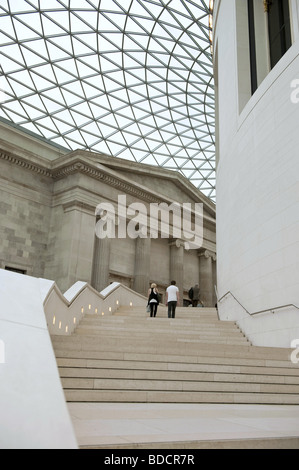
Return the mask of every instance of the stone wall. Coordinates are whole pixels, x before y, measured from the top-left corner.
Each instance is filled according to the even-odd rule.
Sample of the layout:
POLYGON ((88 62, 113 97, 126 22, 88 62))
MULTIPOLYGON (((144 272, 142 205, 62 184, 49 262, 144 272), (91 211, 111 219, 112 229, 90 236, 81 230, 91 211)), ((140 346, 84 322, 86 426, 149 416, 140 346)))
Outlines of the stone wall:
MULTIPOLYGON (((1 197, 0 210, 1 216, 0 267, 23 270, 28 274, 54 280, 63 293, 78 280, 90 284, 99 291, 115 280, 145 296, 151 282, 156 282, 163 294, 172 279, 176 280, 181 292, 187 300, 189 287, 199 282, 206 286, 204 300, 206 306, 214 305, 214 267, 209 271, 200 268, 202 248, 216 254, 215 206, 181 175, 159 168, 141 165, 89 152, 79 151, 68 153, 25 135, 23 149, 14 144, 13 132, 17 132, 19 142, 21 130, 10 129, 8 125, 0 124, 0 191, 1 197), (151 204, 165 203, 169 207, 173 202, 192 204, 192 219, 194 203, 203 204, 203 243, 196 249, 186 250, 183 232, 179 239, 171 234, 172 226, 168 238, 159 229, 157 238, 151 235, 150 224, 145 238, 125 236, 99 240, 95 233, 97 221, 96 210, 99 204, 110 204, 115 212, 115 223, 117 227, 120 215, 119 196, 125 198, 128 208, 137 203, 143 205, 149 217, 151 204), (173 200, 176 188, 177 199, 173 200)), ((126 231, 132 218, 126 213, 125 222, 126 231)))
POLYGON ((42 177, 18 166, 17 167, 13 161, 1 159, 1 166, 0 189, 0 215, 1 219, 0 228, 0 268, 10 267, 25 271, 29 275, 33 274, 39 277, 44 276, 47 259, 48 233, 49 233, 51 210, 51 195, 52 183, 51 178, 46 177, 42 177))

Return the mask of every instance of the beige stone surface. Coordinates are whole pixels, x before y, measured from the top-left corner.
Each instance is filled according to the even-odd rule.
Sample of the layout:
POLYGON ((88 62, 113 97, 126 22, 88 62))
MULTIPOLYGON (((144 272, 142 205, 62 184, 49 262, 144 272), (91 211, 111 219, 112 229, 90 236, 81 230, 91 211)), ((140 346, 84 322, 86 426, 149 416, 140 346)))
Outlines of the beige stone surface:
POLYGON ((189 449, 204 448, 278 448, 282 447, 299 449, 299 406, 243 405, 177 404, 91 403, 69 403, 68 407, 80 447, 116 448, 126 448, 130 449, 139 448, 185 448, 189 449))
MULTIPOLYGON (((54 280, 63 293, 77 281, 87 282, 101 290, 110 282, 120 282, 146 296, 150 282, 156 282, 163 294, 173 277, 178 277, 182 297, 188 298, 189 287, 200 281, 200 260, 196 249, 188 251, 181 247, 179 268, 172 269, 171 257, 172 217, 170 217, 170 233, 165 239, 159 226, 158 238, 153 238, 149 230, 147 235, 150 240, 150 252, 146 258, 142 257, 143 250, 138 249, 138 240, 128 237, 111 239, 110 254, 106 254, 105 269, 95 243, 96 209, 99 204, 106 203, 112 204, 117 219, 119 214, 118 199, 120 195, 126 198, 127 208, 132 204, 141 203, 146 210, 148 221, 148 231, 151 205, 164 203, 168 208, 175 202, 181 205, 185 203, 191 204, 194 218, 195 203, 203 204, 203 247, 216 253, 216 214, 215 205, 199 191, 185 178, 178 173, 160 168, 135 163, 95 153, 79 150, 69 153, 24 134, 24 146, 21 145, 22 132, 0 122, 0 216, 0 268, 23 269, 27 274, 54 280), (96 281, 101 276, 103 283, 96 281)), ((202 279, 203 284, 208 285, 209 296, 204 295, 206 304, 214 305, 214 284, 216 265, 214 261, 213 272, 209 273, 209 279, 202 279)), ((133 218, 126 214, 126 224, 133 218)), ((182 238, 188 238, 181 229, 182 238)))
POLYGON ((137 307, 133 308, 121 307, 110 317, 85 316, 71 337, 52 337, 61 379, 76 434, 80 447, 111 448, 187 449, 210 448, 299 448, 299 368, 289 360, 289 349, 253 347, 234 322, 224 322, 219 320, 215 309, 177 308, 176 319, 168 319, 166 307, 159 306, 157 318, 146 317, 143 308, 137 307))

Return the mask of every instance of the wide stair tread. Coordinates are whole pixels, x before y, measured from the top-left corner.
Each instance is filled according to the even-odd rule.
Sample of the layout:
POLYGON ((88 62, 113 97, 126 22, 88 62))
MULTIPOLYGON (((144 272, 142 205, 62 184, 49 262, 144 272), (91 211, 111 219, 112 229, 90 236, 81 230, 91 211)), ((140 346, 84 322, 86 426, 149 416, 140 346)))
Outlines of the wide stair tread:
POLYGON ((144 309, 136 308, 121 308, 116 314, 104 317, 97 315, 86 315, 73 335, 51 337, 67 402, 128 402, 185 403, 245 403, 276 404, 299 404, 299 369, 289 360, 289 351, 285 349, 253 347, 234 322, 220 322, 215 309, 177 308, 176 319, 167 319, 167 308, 160 305, 157 318, 149 318, 144 309))

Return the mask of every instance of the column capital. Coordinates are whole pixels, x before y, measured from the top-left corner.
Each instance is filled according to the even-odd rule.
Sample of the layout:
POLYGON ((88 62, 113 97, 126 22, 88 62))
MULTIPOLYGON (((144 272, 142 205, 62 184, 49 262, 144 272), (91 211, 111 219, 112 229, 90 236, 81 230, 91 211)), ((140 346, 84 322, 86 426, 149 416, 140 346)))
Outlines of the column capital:
POLYGON ((179 239, 174 239, 169 241, 169 246, 171 247, 175 246, 176 248, 185 247, 185 242, 183 240, 179 239))
POLYGON ((216 253, 206 249, 201 249, 199 250, 198 251, 198 256, 201 257, 205 257, 206 259, 211 258, 214 260, 212 261, 216 261, 217 258, 216 253))

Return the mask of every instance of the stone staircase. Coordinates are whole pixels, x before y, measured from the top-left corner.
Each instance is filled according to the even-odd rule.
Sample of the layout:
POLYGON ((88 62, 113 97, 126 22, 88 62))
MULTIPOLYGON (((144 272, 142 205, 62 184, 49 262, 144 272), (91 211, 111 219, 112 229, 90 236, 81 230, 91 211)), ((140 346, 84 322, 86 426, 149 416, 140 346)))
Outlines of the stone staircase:
POLYGON ((168 319, 166 307, 159 306, 157 318, 151 318, 140 308, 121 308, 112 316, 86 315, 72 336, 53 336, 52 341, 67 402, 189 403, 256 404, 299 404, 299 367, 289 360, 290 350, 252 346, 239 329, 234 322, 219 322, 216 310, 203 308, 177 308, 176 319, 168 319))

